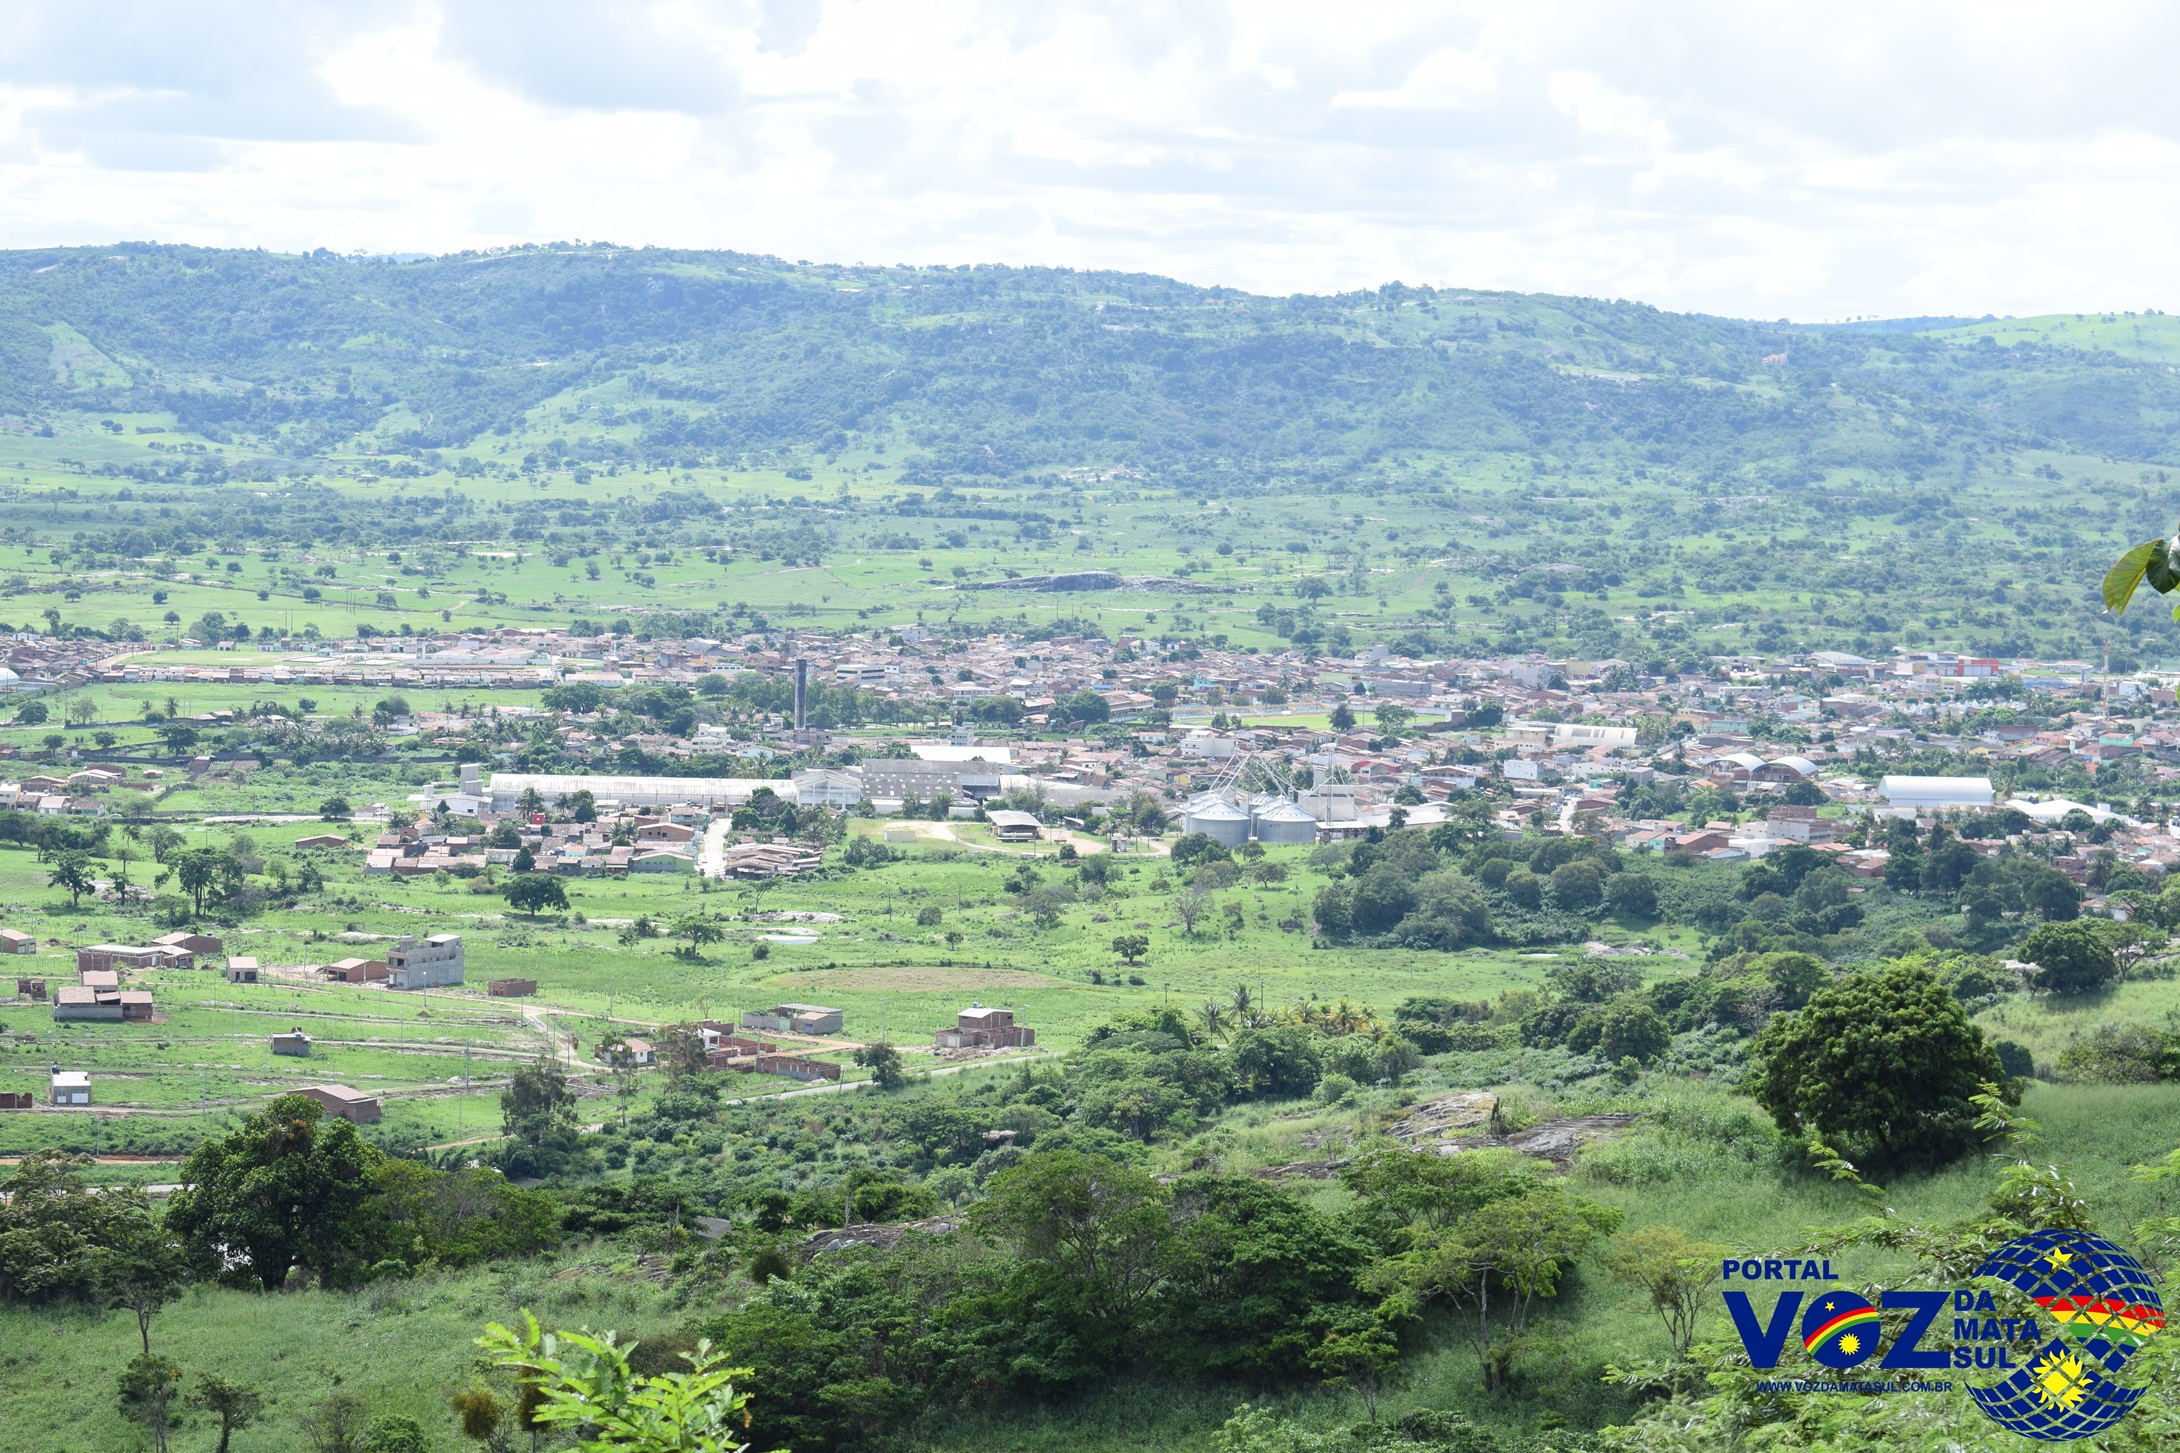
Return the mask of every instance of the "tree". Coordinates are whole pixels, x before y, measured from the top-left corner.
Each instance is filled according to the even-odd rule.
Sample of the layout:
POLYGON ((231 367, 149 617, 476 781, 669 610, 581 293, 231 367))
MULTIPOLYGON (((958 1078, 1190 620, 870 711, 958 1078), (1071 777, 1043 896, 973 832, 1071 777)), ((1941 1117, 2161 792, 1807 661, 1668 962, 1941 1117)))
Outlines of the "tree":
POLYGON ((1111 944, 1112 950, 1121 956, 1125 964, 1132 967, 1139 963, 1146 955, 1150 946, 1148 936, 1138 933, 1126 933, 1115 937, 1111 944))
POLYGON ((319 1103, 301 1095, 283 1095, 224 1137, 204 1142, 190 1156, 165 1218, 202 1271, 229 1282, 277 1289, 296 1268, 338 1287, 364 1269, 358 1260, 369 1244, 371 1228, 360 1213, 371 1192, 371 1175, 384 1157, 344 1119, 328 1119, 319 1103))
POLYGON ((515 1069, 501 1095, 503 1133, 518 1146, 523 1165, 537 1174, 557 1166, 576 1147, 578 1132, 575 1110, 577 1100, 563 1065, 546 1054, 515 1069))
POLYGON ((502 892, 510 907, 534 918, 543 910, 567 911, 569 903, 565 888, 557 876, 547 873, 517 872, 503 885, 502 892))
POLYGON ((502 1430, 507 1411, 489 1388, 472 1387, 456 1394, 450 1401, 457 1418, 464 1437, 486 1445, 494 1453, 499 1453, 506 1448, 506 1439, 502 1430))
POLYGON ((1654 882, 1647 874, 1623 872, 1605 879, 1604 894, 1606 906, 1612 913, 1646 920, 1657 918, 1658 905, 1654 882))
POLYGON ((1373 716, 1382 731, 1388 734, 1397 733, 1413 719, 1414 713, 1407 707, 1388 702, 1380 704, 1374 709, 1373 716))
POLYGON ((191 897, 193 914, 201 917, 205 897, 234 866, 233 855, 221 849, 207 848, 193 848, 175 854, 170 861, 179 884, 191 897))
POLYGON ((2078 920, 2042 924, 2027 935, 2018 949, 2019 957, 2038 966, 2035 983, 2038 988, 2064 994, 2088 993, 2102 988, 2117 980, 2121 969, 2109 943, 2090 921, 2078 920))
POLYGON ((584 1431, 584 1448, 642 1453, 740 1453, 746 1446, 751 1393, 736 1390, 735 1380, 751 1376, 749 1368, 727 1368, 708 1340, 700 1340, 690 1358, 690 1371, 641 1376, 631 1370, 626 1350, 616 1345, 612 1334, 544 1333, 528 1313, 521 1333, 494 1323, 477 1342, 494 1365, 513 1374, 525 1391, 526 1422, 584 1431))
POLYGON ((1466 1310, 1462 1325, 1478 1354, 1487 1388, 1495 1389, 1504 1383, 1535 1301, 1556 1295, 1559 1279, 1568 1265, 1598 1237, 1617 1229, 1622 1213, 1548 1185, 1535 1185, 1519 1193, 1490 1199, 1439 1232, 1415 1237, 1413 1249, 1386 1259, 1371 1270, 1367 1280, 1396 1304, 1415 1309, 1441 1297, 1466 1310), (1492 1313, 1494 1297, 1501 1303, 1506 1337, 1501 1343, 1492 1313))
POLYGON ((36 726, 44 724, 49 718, 50 713, 48 708, 44 703, 36 701, 24 702, 17 710, 14 719, 17 724, 27 726, 36 726))
POLYGON ((190 1396, 189 1402, 218 1419, 220 1432, 216 1453, 229 1453, 231 1436, 254 1421, 263 1408, 263 1395, 256 1388, 213 1373, 200 1374, 198 1389, 190 1396))
POLYGON ((1345 732, 1353 728, 1357 718, 1344 701, 1334 707, 1329 718, 1329 722, 1334 731, 1345 732))
POLYGON ((2005 1080, 1998 1058, 1952 993, 1918 960, 1901 960, 1859 973, 1812 995, 1806 1008, 1796 1013, 1774 1015, 1757 1037, 1744 1087, 1772 1115, 1780 1130, 1799 1141, 1814 1135, 1870 1163, 1891 1165, 1948 1160, 1970 1148, 1975 1111, 1970 1101, 1984 1083, 2005 1080))
POLYGON ((154 733, 162 742, 170 753, 181 754, 195 747, 200 739, 200 734, 196 728, 188 723, 167 721, 154 728, 154 733))
POLYGON ((860 1047, 854 1053, 853 1060, 856 1065, 870 1068, 872 1081, 882 1090, 899 1089, 906 1081, 900 1053, 891 1045, 881 1042, 860 1047))
POLYGON ((314 1453, 368 1453, 366 1438, 368 1407, 360 1397, 340 1392, 320 1401, 301 1420, 302 1430, 314 1453))
POLYGON ((146 1352, 131 1360, 118 1377, 119 1406, 124 1416, 143 1424, 152 1436, 154 1449, 161 1453, 167 1448, 167 1434, 171 1407, 178 1393, 182 1370, 169 1359, 146 1352))
POLYGON ((1673 1357, 1686 1359, 1701 1309, 1707 1305, 1727 1247, 1690 1242, 1678 1229, 1653 1225, 1622 1236, 1607 1258, 1607 1264, 1622 1281, 1643 1291, 1666 1326, 1673 1357))
POLYGON ((152 1319, 160 1309, 180 1296, 189 1276, 189 1255, 178 1236, 146 1212, 118 1221, 95 1256, 94 1276, 102 1303, 131 1310, 138 1320, 143 1353, 150 1355, 148 1330, 152 1319))
POLYGON ((705 1071, 710 1064, 702 1033, 696 1025, 678 1024, 665 1028, 657 1042, 658 1060, 665 1070, 670 1085, 678 1086, 682 1080, 705 1071))
POLYGON ((1091 1320, 1126 1324, 1165 1282, 1167 1244, 1173 1230, 1165 1189, 1143 1168, 1075 1150, 1044 1151, 994 1174, 987 1183, 987 1197, 969 1209, 970 1224, 981 1236, 1010 1245, 1024 1259, 1045 1263, 1059 1271, 1091 1320))
POLYGON ((679 951, 686 957, 695 957, 703 946, 720 942, 726 937, 725 931, 715 919, 705 914, 687 914, 675 920, 669 930, 672 937, 685 941, 686 949, 679 951))
POLYGON ((108 1253, 126 1250, 160 1224, 142 1191, 88 1185, 78 1160, 59 1150, 32 1151, 0 1181, 0 1300, 38 1305, 63 1302, 108 1302, 116 1284, 108 1253))
POLYGON ((1328 1384, 1352 1388, 1363 1401, 1369 1420, 1374 1424, 1383 1387, 1396 1373, 1399 1362, 1399 1345, 1383 1325, 1369 1325, 1350 1331, 1334 1331, 1309 1352, 1308 1367, 1324 1376, 1328 1384))
POLYGON ((1201 886, 1192 885, 1175 896, 1175 911, 1181 920, 1186 934, 1192 938, 1196 935, 1198 923, 1215 907, 1215 896, 1201 886))
POLYGON ((79 850, 65 850, 58 854, 53 861, 49 877, 49 886, 62 888, 71 894, 71 908, 78 907, 82 893, 93 891, 96 885, 91 870, 89 854, 79 850))
POLYGON ((1600 1057, 1614 1063, 1628 1057, 1647 1065, 1664 1054, 1671 1044, 1671 1029, 1649 1004, 1622 1001, 1609 1006, 1603 1014, 1597 1050, 1600 1057))
POLYGON ((598 1041, 596 1047, 597 1058, 604 1064, 615 1083, 615 1091, 620 1107, 622 1130, 626 1131, 629 1104, 636 1094, 639 1066, 636 1053, 625 1037, 617 1031, 612 1031, 598 1041))
POLYGON ((1550 872, 1550 883, 1554 901, 1563 908, 1580 914, 1595 908, 1604 900, 1604 878, 1595 864, 1584 859, 1560 864, 1550 872))
POLYGON ((329 821, 340 821, 350 816, 352 811, 350 803, 342 796, 337 795, 329 797, 322 802, 320 808, 322 820, 329 821))

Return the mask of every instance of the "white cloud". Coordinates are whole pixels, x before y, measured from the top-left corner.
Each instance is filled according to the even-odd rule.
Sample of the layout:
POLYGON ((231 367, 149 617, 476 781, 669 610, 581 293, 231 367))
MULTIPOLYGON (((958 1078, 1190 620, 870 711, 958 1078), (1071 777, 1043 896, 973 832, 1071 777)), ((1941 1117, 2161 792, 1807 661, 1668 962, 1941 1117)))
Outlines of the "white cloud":
POLYGON ((2180 212, 2180 95, 2163 74, 2180 34, 2180 11, 2146 4, 1854 3, 1812 9, 1673 0, 1646 6, 1422 0, 1336 8, 1284 0, 1042 0, 1032 7, 988 0, 213 0, 191 6, 14 0, 0 20, 0 246, 142 238, 294 249, 440 250, 569 237, 753 250, 843 261, 993 261, 1139 269, 1275 292, 1369 286, 1385 280, 1634 296, 1669 307, 1795 317, 2180 306, 2170 245, 2180 212))

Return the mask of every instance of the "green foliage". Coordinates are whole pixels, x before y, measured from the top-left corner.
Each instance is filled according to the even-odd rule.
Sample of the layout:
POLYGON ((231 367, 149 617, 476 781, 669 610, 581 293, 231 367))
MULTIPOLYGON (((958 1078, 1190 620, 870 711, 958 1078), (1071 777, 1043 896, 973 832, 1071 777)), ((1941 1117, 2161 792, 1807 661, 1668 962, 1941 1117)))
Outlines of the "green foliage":
POLYGON ((613 1334, 545 1333, 527 1312, 520 1332, 492 1323, 476 1342, 492 1365, 512 1374, 526 1387, 534 1387, 543 1399, 530 1415, 538 1426, 576 1430, 583 1453, 742 1453, 751 1393, 736 1388, 734 1380, 750 1376, 749 1368, 730 1368, 708 1342, 699 1342, 687 1371, 641 1376, 631 1371, 626 1352, 615 1344, 613 1334))
POLYGON ((220 1426, 216 1453, 228 1453, 233 1434, 246 1428, 258 1418, 264 1407, 264 1396, 257 1387, 214 1373, 202 1373, 196 1388, 189 1396, 189 1403, 212 1416, 220 1426))
POLYGON ((1757 1038, 1746 1087, 1788 1136, 1820 1135, 1866 1161, 1886 1167, 1948 1160, 1967 1149, 1973 1117, 1972 1099, 1982 1084, 2004 1078, 1995 1053, 1968 1020, 1958 1001, 1919 963, 1904 961, 1859 973, 1813 994, 1804 1010, 1772 1017, 1757 1038))
POLYGON ((300 1095, 281 1096, 226 1137, 205 1142, 191 1156, 166 1217, 209 1277, 276 1290, 296 1267, 336 1285, 359 1277, 369 1265, 371 1229, 362 1212, 381 1156, 344 1120, 328 1119, 317 1102, 300 1095))
POLYGON ((889 1044, 878 1043, 861 1046, 854 1053, 854 1063, 870 1069, 873 1082, 881 1089, 890 1090, 897 1089, 907 1082, 900 1053, 889 1044))
POLYGON ((570 906, 564 885, 557 876, 547 873, 517 872, 508 879, 501 890, 510 907, 533 917, 544 911, 566 912, 570 906))
POLYGON ((2053 992, 2071 994, 2093 992, 2118 980, 2120 969, 2112 949, 2095 927, 2087 922, 2079 920, 2041 925, 2026 936, 2017 950, 2021 958, 2037 965, 2036 986, 2053 992))

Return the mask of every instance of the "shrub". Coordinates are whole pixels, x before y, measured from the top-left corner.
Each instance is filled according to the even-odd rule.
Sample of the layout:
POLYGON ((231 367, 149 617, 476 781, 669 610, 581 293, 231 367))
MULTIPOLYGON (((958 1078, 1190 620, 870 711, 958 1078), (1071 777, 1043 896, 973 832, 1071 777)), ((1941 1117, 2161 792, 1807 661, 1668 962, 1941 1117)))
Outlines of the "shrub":
POLYGON ((2036 987, 2059 993, 2087 993, 2105 987, 2119 978, 2119 966, 2110 946, 2093 925, 2080 919, 2043 925, 2028 934, 2019 948, 2020 957, 2037 965, 2036 987))
POLYGON ((2180 1078, 2180 1043, 2175 1036, 2146 1025, 2101 1025, 2086 1038, 2071 1045, 2059 1055, 2053 1068, 2061 1080, 2109 1083, 2153 1083, 2180 1078))
POLYGON ((1782 1131, 1799 1139, 1818 1135, 1847 1154, 1881 1165, 1948 1160, 1969 1148, 1976 1111, 1969 1101, 1985 1083, 2005 1079, 1998 1057, 1957 1001, 1928 969, 1915 962, 1900 962, 1861 973, 1813 995, 1804 1011, 1773 1016, 1756 1040, 1746 1089, 1769 1111, 1782 1131))

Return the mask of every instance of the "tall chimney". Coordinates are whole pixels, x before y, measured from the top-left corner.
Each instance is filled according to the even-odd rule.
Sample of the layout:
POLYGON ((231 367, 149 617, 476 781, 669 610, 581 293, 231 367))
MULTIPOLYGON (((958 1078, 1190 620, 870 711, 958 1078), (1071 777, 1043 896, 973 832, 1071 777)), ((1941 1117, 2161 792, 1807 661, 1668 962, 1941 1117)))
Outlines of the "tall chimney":
POLYGON ((794 728, 797 732, 807 729, 806 701, 808 676, 808 663, 806 659, 799 658, 794 661, 794 681, 793 720, 794 728))

